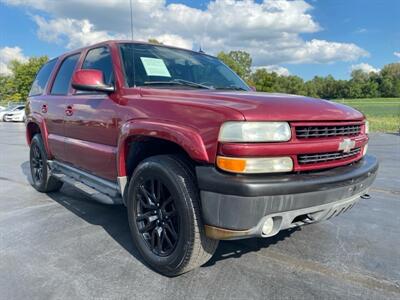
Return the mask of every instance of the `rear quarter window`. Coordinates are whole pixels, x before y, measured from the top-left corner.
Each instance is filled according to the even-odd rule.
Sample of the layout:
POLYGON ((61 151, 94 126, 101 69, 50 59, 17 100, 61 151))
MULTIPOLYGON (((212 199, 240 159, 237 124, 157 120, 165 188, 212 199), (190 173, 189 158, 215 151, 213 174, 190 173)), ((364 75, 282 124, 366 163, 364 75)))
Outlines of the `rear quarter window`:
POLYGON ((42 67, 37 74, 35 79, 32 85, 31 89, 29 93, 29 96, 34 96, 43 94, 45 90, 47 83, 52 72, 57 61, 57 59, 53 59, 42 66, 42 67))

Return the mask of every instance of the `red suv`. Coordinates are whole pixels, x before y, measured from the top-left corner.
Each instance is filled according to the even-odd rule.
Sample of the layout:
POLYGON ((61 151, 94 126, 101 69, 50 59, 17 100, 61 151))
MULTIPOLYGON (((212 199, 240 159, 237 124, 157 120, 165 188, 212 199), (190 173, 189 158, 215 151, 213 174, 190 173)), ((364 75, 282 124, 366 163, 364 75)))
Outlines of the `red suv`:
POLYGON ((223 63, 216 58, 205 54, 166 46, 128 41, 109 41, 70 52, 48 62, 38 73, 31 90, 27 107, 26 134, 30 150, 30 161, 33 185, 40 192, 58 191, 64 182, 71 184, 104 204, 122 204, 127 207, 130 227, 134 243, 148 264, 163 275, 178 275, 203 264, 213 255, 219 240, 274 236, 281 230, 325 220, 349 210, 362 197, 368 197, 367 192, 376 176, 378 165, 376 157, 367 155, 368 124, 361 113, 349 107, 328 101, 292 95, 260 93, 254 91, 223 63))

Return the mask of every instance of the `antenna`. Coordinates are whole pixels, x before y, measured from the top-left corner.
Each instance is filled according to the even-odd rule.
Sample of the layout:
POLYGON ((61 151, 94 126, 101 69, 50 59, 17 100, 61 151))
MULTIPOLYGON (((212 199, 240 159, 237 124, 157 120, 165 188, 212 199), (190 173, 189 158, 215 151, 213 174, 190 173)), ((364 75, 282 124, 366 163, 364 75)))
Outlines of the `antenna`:
POLYGON ((197 52, 201 53, 205 53, 202 48, 201 42, 200 44, 199 51, 197 52))
POLYGON ((131 31, 131 38, 133 41, 133 15, 132 4, 132 0, 130 0, 130 15, 131 31))

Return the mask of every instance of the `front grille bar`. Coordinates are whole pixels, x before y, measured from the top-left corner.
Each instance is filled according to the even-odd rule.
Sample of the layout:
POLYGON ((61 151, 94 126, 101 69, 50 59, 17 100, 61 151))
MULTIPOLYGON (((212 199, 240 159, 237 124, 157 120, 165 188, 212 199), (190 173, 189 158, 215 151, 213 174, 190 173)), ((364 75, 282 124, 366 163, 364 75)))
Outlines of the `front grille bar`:
POLYGON ((347 153, 343 152, 336 152, 317 154, 306 154, 298 155, 298 163, 301 164, 308 164, 326 162, 330 161, 346 159, 347 158, 358 155, 362 149, 359 147, 351 150, 347 153))
POLYGON ((342 126, 302 126, 296 127, 296 135, 298 139, 307 138, 329 137, 336 136, 352 136, 360 134, 361 130, 361 125, 344 125, 342 126))

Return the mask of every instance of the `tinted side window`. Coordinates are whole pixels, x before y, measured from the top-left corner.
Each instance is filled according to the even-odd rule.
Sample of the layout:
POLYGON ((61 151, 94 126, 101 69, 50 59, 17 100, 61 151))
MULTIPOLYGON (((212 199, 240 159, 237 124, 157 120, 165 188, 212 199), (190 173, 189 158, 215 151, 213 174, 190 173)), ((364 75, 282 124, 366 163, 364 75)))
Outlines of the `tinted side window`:
POLYGON ((104 83, 108 85, 113 84, 113 72, 111 56, 108 47, 99 47, 89 51, 82 65, 82 69, 94 69, 102 71, 104 76, 104 83))
POLYGON ((44 91, 48 80, 57 61, 57 59, 53 59, 42 66, 42 67, 37 74, 37 75, 32 85, 31 89, 29 93, 29 96, 41 95, 44 91))
POLYGON ((71 78, 77 62, 79 58, 80 54, 76 54, 66 58, 62 63, 62 64, 59 70, 55 79, 51 90, 51 94, 64 95, 66 95, 68 92, 71 80, 71 78))

